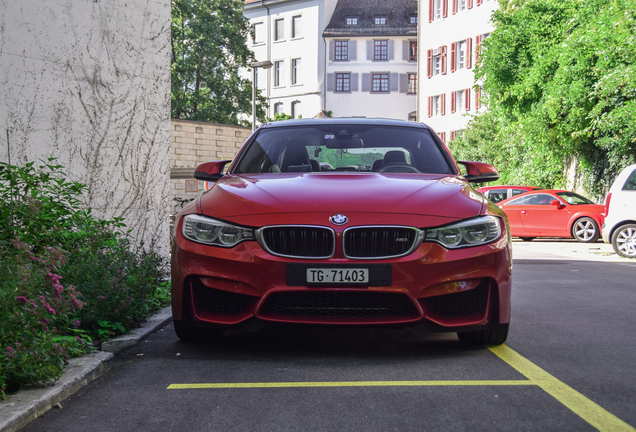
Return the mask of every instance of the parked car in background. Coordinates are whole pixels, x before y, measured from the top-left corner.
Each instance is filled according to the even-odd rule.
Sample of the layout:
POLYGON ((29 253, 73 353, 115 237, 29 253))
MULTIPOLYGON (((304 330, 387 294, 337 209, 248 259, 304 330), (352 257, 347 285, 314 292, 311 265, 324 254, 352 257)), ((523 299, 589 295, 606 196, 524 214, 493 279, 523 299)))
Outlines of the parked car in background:
POLYGON ((636 257, 636 165, 631 165, 624 169, 615 180, 612 185, 606 199, 605 210, 605 222, 602 227, 603 242, 607 243, 611 243, 616 253, 625 257, 636 257))
POLYGON ((483 194, 488 199, 493 203, 497 203, 506 199, 525 193, 529 191, 539 190, 543 188, 532 186, 517 186, 499 185, 497 186, 490 186, 478 188, 477 191, 483 194))
POLYGON ((429 127, 418 122, 360 119, 290 120, 265 124, 251 136, 233 161, 213 161, 197 166, 194 178, 217 183, 179 213, 175 225, 172 258, 172 308, 174 327, 179 338, 188 341, 221 336, 226 329, 254 328, 268 324, 410 327, 427 332, 456 332, 461 343, 498 344, 505 342, 509 328, 511 277, 511 244, 504 213, 475 192, 468 183, 496 180, 499 173, 490 165, 477 162, 460 162, 468 171, 463 176, 446 147, 429 127), (224 175, 224 165, 232 162, 224 175))
POLYGON ((562 190, 541 190, 530 192, 502 201, 497 204, 508 216, 512 237, 519 237, 526 242, 538 237, 574 238, 580 242, 595 242, 601 234, 600 229, 603 223, 605 206, 594 203, 588 199, 573 192, 562 190))

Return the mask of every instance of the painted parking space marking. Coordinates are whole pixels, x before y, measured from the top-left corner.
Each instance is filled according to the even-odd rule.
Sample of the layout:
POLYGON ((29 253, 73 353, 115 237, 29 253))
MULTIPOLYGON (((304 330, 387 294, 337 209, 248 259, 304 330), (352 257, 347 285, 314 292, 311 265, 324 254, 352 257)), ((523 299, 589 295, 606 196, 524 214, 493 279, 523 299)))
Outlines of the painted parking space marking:
POLYGON ((193 389, 212 388, 216 389, 239 388, 287 388, 310 387, 376 387, 399 386, 504 386, 537 385, 530 381, 518 380, 473 380, 457 381, 449 380, 447 381, 361 381, 339 382, 272 382, 250 383, 212 383, 190 384, 172 384, 166 389, 193 389))
POLYGON ((488 347, 492 352, 531 381, 560 402, 591 425, 601 431, 636 431, 636 429, 621 420, 577 391, 548 373, 505 345, 488 347))
POLYGON ((526 377, 526 380, 473 380, 385 381, 282 382, 228 383, 210 383, 172 384, 167 387, 168 390, 199 389, 286 388, 351 387, 381 387, 468 386, 538 386, 588 423, 600 431, 636 432, 635 428, 626 423, 580 393, 542 369, 504 344, 496 346, 488 346, 488 349, 500 359, 526 377))

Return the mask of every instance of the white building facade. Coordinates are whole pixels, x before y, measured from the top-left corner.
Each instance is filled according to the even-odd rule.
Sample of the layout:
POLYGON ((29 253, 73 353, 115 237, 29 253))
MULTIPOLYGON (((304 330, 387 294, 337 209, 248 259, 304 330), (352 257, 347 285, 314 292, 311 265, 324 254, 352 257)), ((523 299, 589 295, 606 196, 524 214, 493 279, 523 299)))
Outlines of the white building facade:
POLYGON ((475 82, 474 71, 481 43, 492 31, 491 15, 498 7, 497 0, 419 0, 419 8, 422 18, 419 24, 418 40, 420 61, 419 65, 418 102, 418 120, 431 126, 445 143, 449 142, 465 129, 470 115, 481 109, 481 86, 475 82))
POLYGON ((291 115, 295 118, 311 118, 324 108, 325 54, 325 43, 321 35, 334 10, 337 0, 245 0, 244 15, 250 21, 255 37, 248 42, 258 61, 270 60, 274 65, 269 69, 258 68, 256 72, 256 84, 268 101, 267 116, 273 118, 276 113, 291 115))
POLYGON ((332 112, 334 117, 376 117, 409 120, 415 120, 417 101, 417 0, 394 0, 388 1, 366 0, 340 0, 328 25, 323 34, 327 51, 325 109, 332 112))

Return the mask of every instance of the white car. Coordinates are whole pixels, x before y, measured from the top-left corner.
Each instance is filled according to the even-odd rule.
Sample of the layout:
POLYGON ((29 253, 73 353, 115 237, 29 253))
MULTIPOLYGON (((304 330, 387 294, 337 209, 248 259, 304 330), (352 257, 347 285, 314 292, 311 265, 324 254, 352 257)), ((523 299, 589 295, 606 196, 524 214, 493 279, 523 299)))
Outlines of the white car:
POLYGON ((636 164, 627 167, 621 172, 612 185, 606 199, 605 218, 605 222, 602 228, 602 236, 605 243, 611 243, 614 249, 617 254, 625 257, 636 258, 636 164))

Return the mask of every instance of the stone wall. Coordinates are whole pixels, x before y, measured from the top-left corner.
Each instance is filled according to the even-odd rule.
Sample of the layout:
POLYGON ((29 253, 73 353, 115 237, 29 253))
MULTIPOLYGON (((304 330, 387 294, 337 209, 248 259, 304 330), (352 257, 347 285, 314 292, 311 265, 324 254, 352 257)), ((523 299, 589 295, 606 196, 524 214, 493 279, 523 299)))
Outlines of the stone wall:
POLYGON ((176 213, 181 207, 181 200, 191 200, 205 190, 206 185, 202 182, 194 179, 193 174, 197 165, 204 162, 216 160, 232 160, 242 145, 251 134, 251 129, 247 127, 236 126, 172 119, 171 122, 170 172, 171 186, 170 190, 171 200, 171 213, 176 213))
POLYGON ((170 1, 166 0, 0 0, 0 143, 0 160, 14 165, 55 156, 72 180, 84 183, 89 187, 84 199, 97 216, 104 218, 123 217, 134 236, 148 244, 154 241, 167 253, 169 246, 169 220, 167 216, 170 203, 169 186, 170 114, 170 1))

